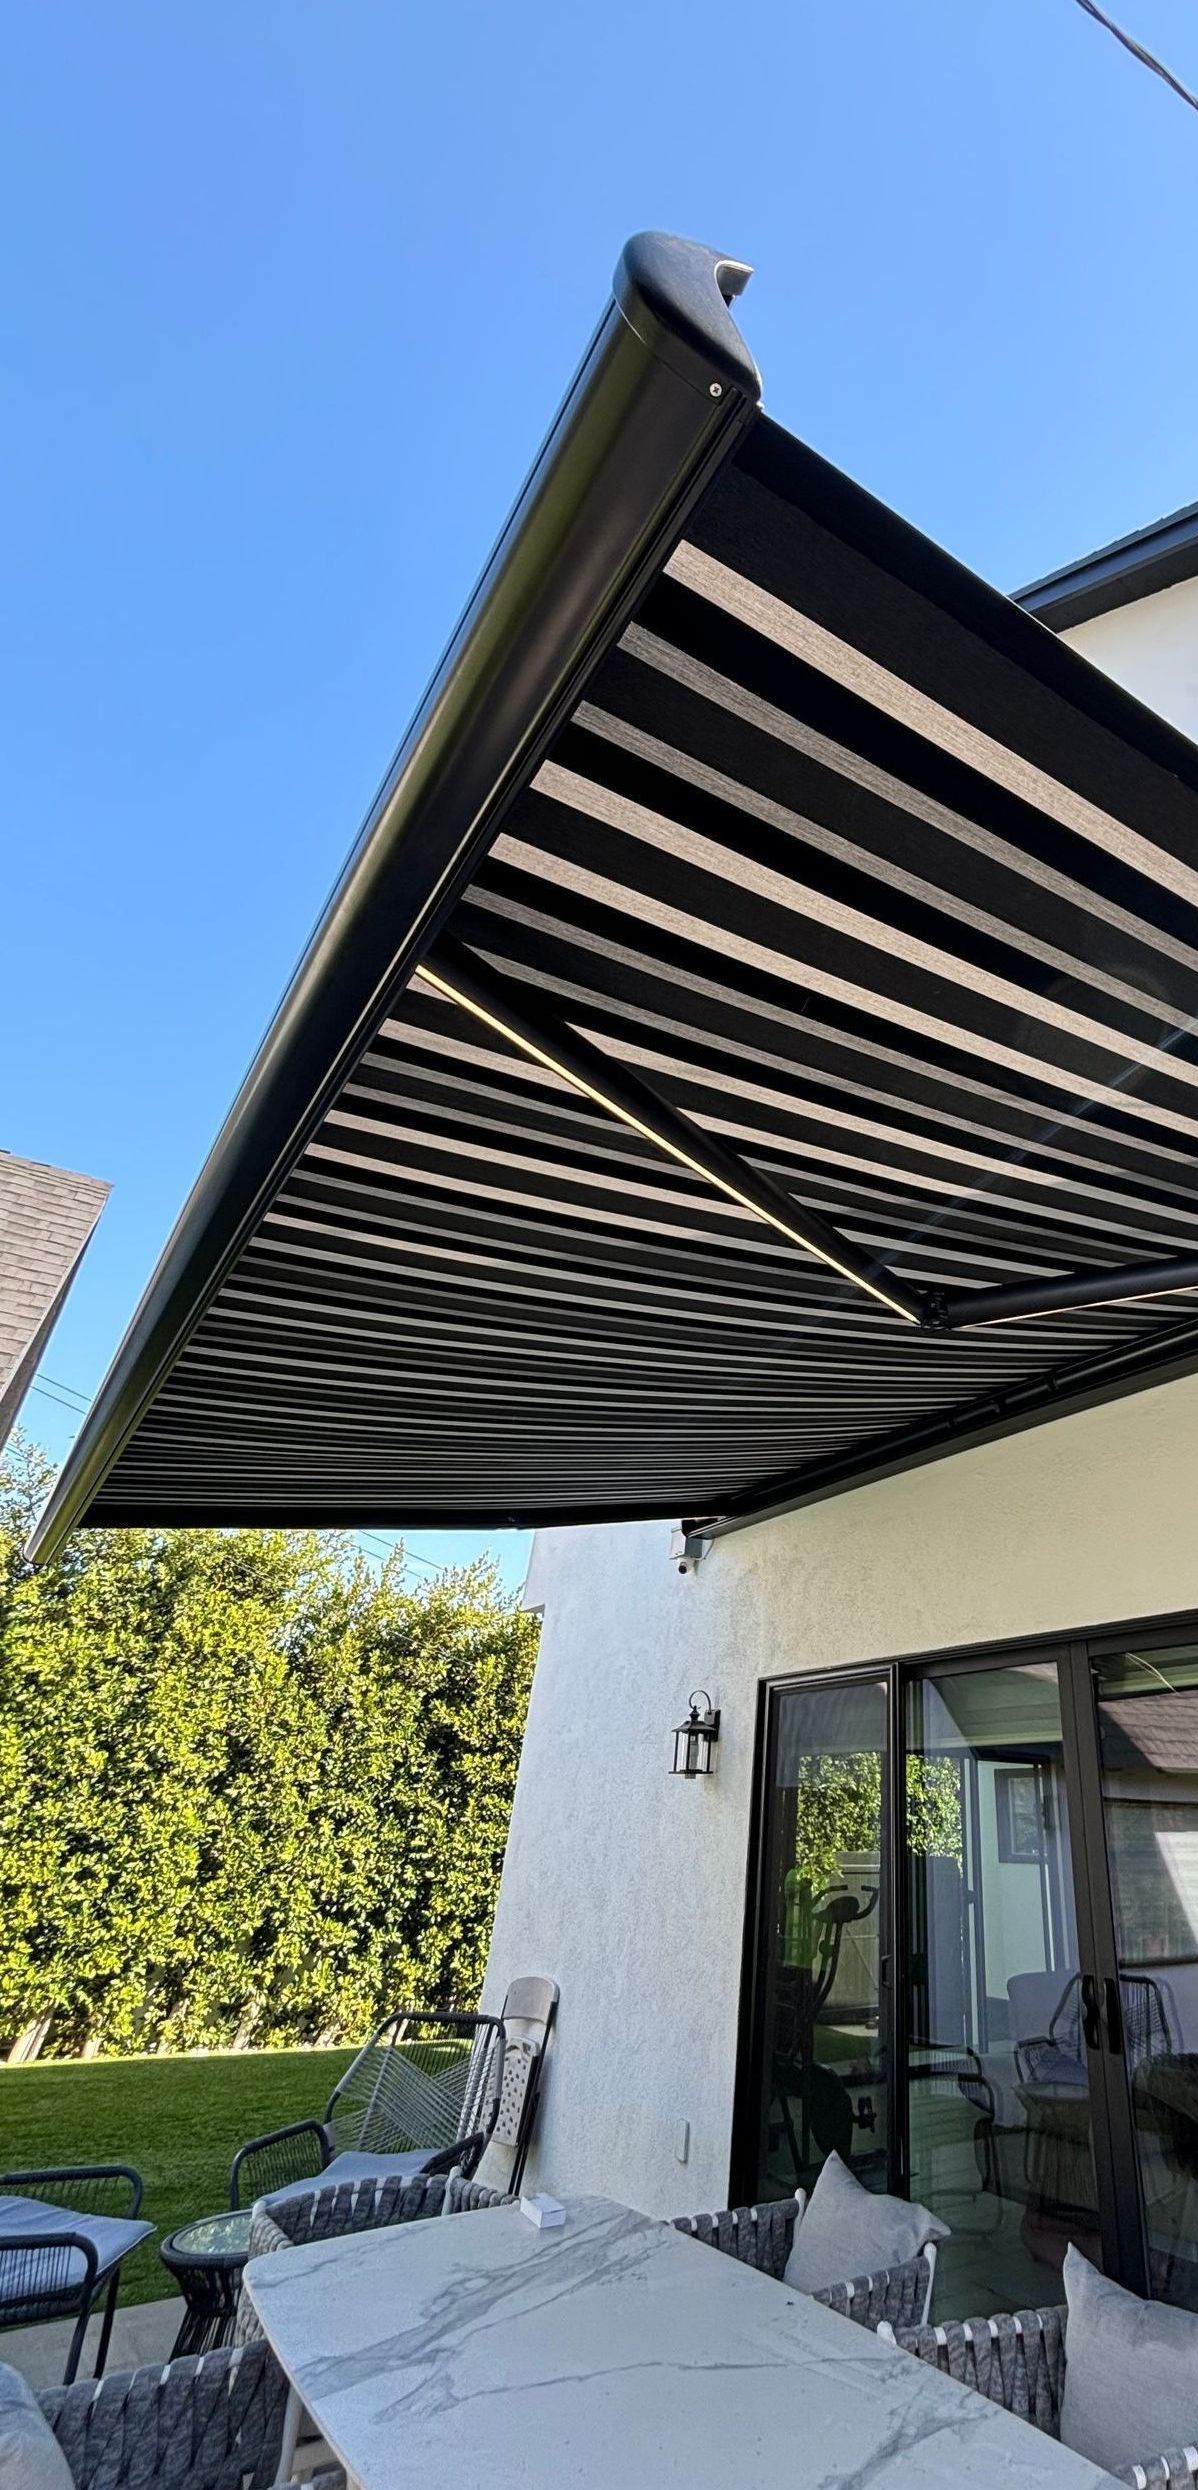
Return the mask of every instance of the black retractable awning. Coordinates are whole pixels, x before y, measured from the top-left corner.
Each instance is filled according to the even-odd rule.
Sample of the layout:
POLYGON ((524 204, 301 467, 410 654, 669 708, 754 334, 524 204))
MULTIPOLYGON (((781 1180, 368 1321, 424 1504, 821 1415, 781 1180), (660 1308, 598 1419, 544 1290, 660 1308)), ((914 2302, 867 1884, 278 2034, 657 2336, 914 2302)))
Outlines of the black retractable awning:
POLYGON ((613 303, 65 1469, 33 1544, 44 1555, 75 1522, 504 1523, 663 1515, 734 1522, 1198 1363, 1198 1079, 1198 750, 758 411, 756 375, 726 305, 748 272, 692 247, 644 236, 624 254, 613 303))

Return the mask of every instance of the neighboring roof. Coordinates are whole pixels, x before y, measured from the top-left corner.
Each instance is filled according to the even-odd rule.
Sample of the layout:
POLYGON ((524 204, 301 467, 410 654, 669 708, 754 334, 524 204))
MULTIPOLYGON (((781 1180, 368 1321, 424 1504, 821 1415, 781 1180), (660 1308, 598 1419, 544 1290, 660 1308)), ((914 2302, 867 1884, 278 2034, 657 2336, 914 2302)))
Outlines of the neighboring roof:
MULTIPOLYGON (((1129 1773, 1144 1769, 1175 1777, 1175 1783, 1198 1774, 1198 1697, 1193 1690, 1171 1691, 1166 1685, 1131 1698, 1102 1695, 1100 1715, 1104 1775, 1129 1773)), ((1193 1806, 1193 1789, 1175 1786, 1169 1790, 1169 1803, 1193 1806)))
POLYGON ((76 1521, 487 1524, 672 1516, 736 1523, 1198 1365, 1198 1315, 1157 1292, 1198 1281, 1198 750, 757 410, 757 377, 726 307, 745 270, 654 237, 629 247, 594 344, 130 1329, 32 1544, 44 1556, 76 1521))
POLYGON ((8 1437, 110 1188, 96 1179, 0 1152, 0 1450, 8 1437))
POLYGON ((1161 518, 1141 530, 1116 540, 1016 592, 1014 601, 1055 630, 1065 630, 1198 575, 1198 501, 1161 518))

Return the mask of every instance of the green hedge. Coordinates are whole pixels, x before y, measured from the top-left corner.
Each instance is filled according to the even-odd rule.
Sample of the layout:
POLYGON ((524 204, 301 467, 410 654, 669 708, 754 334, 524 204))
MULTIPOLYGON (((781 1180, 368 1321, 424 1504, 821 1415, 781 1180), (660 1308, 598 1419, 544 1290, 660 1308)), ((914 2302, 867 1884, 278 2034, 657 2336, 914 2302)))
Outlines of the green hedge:
POLYGON ((475 1997, 484 1967, 536 1645, 536 1622, 516 1609, 485 1562, 409 1586, 400 1553, 377 1572, 343 1533, 91 1530, 76 1533, 59 1562, 28 1578, 17 1552, 42 1483, 40 1458, 19 1441, 0 1477, 0 2056, 44 2024, 47 2055, 301 2043, 358 2036, 392 2003, 413 1996, 428 2005, 475 1997))

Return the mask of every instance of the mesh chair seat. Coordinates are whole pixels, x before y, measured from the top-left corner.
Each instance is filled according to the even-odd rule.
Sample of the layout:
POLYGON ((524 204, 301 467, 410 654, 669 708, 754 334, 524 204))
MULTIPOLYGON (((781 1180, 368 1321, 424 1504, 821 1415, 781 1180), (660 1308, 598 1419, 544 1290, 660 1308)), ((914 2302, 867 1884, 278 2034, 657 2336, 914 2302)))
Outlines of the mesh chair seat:
POLYGON ((94 2372, 99 2378, 105 2366, 124 2257, 151 2234, 153 2225, 138 2219, 142 2194, 140 2173, 124 2164, 87 2164, 0 2173, 0 2328, 7 2329, 71 2315, 77 2318, 66 2357, 65 2378, 68 2383, 75 2377, 90 2312, 102 2300, 103 2316, 94 2372))
MULTIPOLYGON (((432 2151, 411 2151, 394 2154, 347 2151, 334 2154, 320 2174, 320 2187, 370 2182, 375 2183, 391 2178, 406 2179, 421 2175, 437 2157, 432 2151)), ((311 2176, 295 2179, 279 2189, 272 2190, 261 2200, 271 2205, 310 2195, 316 2183, 311 2176)))
POLYGON ((382 2157, 389 2171, 460 2167, 474 2171, 489 2140, 501 2100, 505 2031, 498 2017, 403 2010, 381 2024, 338 2083, 321 2118, 302 2121, 247 2143, 233 2159, 230 2195, 232 2206, 312 2185, 343 2155, 382 2157))
POLYGON ((28 2302, 73 2297, 89 2280, 99 2283, 154 2230, 150 2222, 68 2211, 35 2199, 0 2194, 0 2312, 6 2322, 14 2322, 10 2314, 14 2302, 24 2311, 28 2302), (94 2270, 82 2247, 64 2245, 65 2230, 94 2247, 96 2260, 94 2270), (24 2244, 20 2250, 6 2249, 6 2238, 20 2234, 24 2244), (48 2244, 40 2248, 35 2243, 43 2233, 48 2244))

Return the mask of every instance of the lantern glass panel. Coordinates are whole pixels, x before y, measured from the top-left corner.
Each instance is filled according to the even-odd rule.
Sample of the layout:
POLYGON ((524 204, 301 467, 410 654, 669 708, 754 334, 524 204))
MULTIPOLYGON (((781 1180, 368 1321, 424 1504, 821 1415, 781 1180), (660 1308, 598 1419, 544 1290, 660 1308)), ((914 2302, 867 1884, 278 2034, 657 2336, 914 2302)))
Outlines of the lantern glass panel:
POLYGON ((710 1776, 713 1770, 713 1749, 718 1733, 719 1714, 708 1709, 700 1710, 696 1704, 685 1722, 681 1723, 674 1731, 674 1752, 672 1770, 674 1774, 689 1778, 710 1776))

